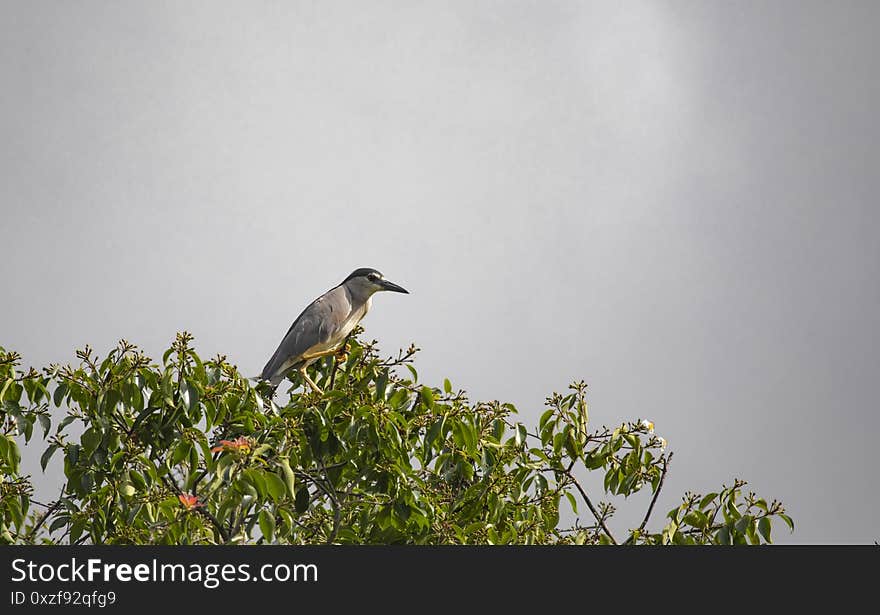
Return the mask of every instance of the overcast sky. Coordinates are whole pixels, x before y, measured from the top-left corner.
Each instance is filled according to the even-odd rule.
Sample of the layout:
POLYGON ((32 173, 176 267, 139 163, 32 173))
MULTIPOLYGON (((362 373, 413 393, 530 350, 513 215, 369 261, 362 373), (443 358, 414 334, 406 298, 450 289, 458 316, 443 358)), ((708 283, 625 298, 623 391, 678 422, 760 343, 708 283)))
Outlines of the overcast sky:
MULTIPOLYGON (((0 281, 0 345, 21 352, 27 365, 69 361, 86 342, 104 353, 124 336, 158 357, 180 329, 192 332, 203 357, 223 352, 247 374, 257 374, 303 306, 360 266, 376 267, 413 294, 377 296, 364 326, 389 354, 413 341, 423 349, 417 365, 425 382, 449 378, 476 398, 515 402, 525 421, 536 421, 546 395, 576 379, 588 380, 593 424, 649 417, 676 453, 654 526, 687 489, 706 492, 742 476, 760 495, 782 499, 797 524, 795 535, 775 529, 780 542, 867 543, 880 538, 876 445, 880 427, 876 386, 880 364, 880 122, 880 4, 873 2, 468 2, 3 2, 0 6, 0 281)), ((642 515, 643 498, 631 512, 616 527, 642 515)), ((60 464, 39 485, 59 481, 60 464)), ((38 475, 40 446, 28 458, 38 475)))

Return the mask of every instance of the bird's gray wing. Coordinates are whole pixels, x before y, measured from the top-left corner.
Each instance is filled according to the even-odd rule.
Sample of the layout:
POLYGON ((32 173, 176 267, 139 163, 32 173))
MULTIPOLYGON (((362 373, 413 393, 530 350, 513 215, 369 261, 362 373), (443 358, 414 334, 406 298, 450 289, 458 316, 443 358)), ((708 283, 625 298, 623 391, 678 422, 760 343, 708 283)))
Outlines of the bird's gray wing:
POLYGON ((297 363, 299 358, 311 348, 329 341, 333 331, 340 327, 348 312, 339 300, 345 297, 336 297, 338 288, 336 288, 318 298, 303 311, 293 323, 275 352, 265 366, 261 375, 262 379, 271 381, 277 385, 284 378, 284 373, 297 363))

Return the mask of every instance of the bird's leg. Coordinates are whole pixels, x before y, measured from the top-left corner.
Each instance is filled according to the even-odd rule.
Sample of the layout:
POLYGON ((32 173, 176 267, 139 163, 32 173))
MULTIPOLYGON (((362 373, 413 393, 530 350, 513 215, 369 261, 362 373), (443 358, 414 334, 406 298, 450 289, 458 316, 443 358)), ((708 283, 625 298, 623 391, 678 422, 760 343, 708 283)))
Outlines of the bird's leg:
POLYGON ((333 359, 333 364, 329 388, 333 390, 336 374, 339 368, 339 364, 343 362, 347 359, 348 347, 347 345, 350 334, 349 336, 342 345, 335 353, 333 359))
POLYGON ((348 342, 352 335, 349 335, 340 347, 335 354, 335 359, 339 362, 343 362, 347 361, 349 348, 348 347, 348 342))
POLYGON ((304 366, 299 370, 304 379, 310 386, 313 390, 321 395, 325 394, 318 386, 308 375, 304 366))

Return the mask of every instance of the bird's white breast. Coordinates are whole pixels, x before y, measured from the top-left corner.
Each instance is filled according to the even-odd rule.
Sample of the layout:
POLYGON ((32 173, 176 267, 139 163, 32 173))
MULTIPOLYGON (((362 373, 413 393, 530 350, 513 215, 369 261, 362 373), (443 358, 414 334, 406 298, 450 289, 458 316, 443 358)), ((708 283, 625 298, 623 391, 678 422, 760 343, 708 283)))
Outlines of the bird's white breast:
POLYGON ((341 344, 344 340, 354 329, 367 313, 370 308, 372 299, 368 298, 367 300, 359 309, 353 310, 342 326, 338 335, 334 341, 337 344, 341 344))

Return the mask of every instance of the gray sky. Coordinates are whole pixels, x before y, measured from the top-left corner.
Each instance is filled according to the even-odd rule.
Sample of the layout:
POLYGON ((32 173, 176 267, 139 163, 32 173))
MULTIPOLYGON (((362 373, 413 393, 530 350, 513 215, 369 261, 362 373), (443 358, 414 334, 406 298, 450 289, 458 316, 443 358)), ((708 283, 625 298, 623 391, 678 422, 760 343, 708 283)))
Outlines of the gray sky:
MULTIPOLYGON (((541 2, 4 2, 0 7, 0 208, 1 345, 21 352, 29 365, 71 361, 86 342, 105 353, 123 336, 157 357, 180 329, 191 330, 204 357, 223 351, 245 372, 257 374, 300 309, 359 265, 376 267, 413 294, 378 296, 364 326, 389 354, 414 340, 423 350, 418 363, 424 381, 437 383, 447 376, 477 399, 503 399, 517 404, 525 421, 535 421, 546 395, 581 377, 590 383, 591 419, 597 424, 649 417, 676 453, 654 524, 689 489, 706 492, 740 475, 764 496, 782 498, 798 527, 793 537, 776 528, 780 542, 870 542, 880 537, 875 446, 880 429, 875 382, 880 364, 880 168, 879 4, 872 2, 541 2)), ((640 517, 644 499, 637 498, 631 516, 640 517)))

